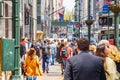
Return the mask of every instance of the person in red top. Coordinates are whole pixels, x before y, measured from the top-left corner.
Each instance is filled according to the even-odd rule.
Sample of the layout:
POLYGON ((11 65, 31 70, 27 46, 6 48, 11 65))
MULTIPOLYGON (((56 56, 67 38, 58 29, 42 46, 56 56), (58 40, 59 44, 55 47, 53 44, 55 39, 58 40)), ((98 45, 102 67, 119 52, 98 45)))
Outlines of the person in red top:
POLYGON ((26 44, 25 39, 26 38, 22 38, 20 42, 20 44, 26 45, 24 44, 26 44))
POLYGON ((22 38, 20 44, 20 55, 21 59, 22 57, 26 52, 25 44, 26 44, 25 40, 26 39, 22 38))
POLYGON ((64 65, 64 70, 66 66, 66 61, 73 56, 73 51, 71 47, 69 47, 67 42, 65 42, 64 45, 63 49, 62 47, 60 51, 60 57, 61 55, 64 65), (63 54, 64 53, 66 54, 63 54))

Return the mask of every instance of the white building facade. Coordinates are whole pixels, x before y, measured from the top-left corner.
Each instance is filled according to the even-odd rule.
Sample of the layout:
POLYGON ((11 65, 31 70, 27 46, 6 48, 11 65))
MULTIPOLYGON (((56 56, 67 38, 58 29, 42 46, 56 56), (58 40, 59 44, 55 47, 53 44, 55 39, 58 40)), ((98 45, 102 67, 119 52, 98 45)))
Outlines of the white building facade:
POLYGON ((3 8, 2 13, 3 13, 1 17, 0 18, 0 39, 2 37, 6 38, 10 38, 11 40, 12 36, 12 2, 10 1, 5 1, 1 4, 3 4, 2 10, 3 8))
POLYGON ((20 18, 20 20, 21 24, 20 22, 21 30, 21 37, 26 37, 32 40, 36 40, 36 31, 37 27, 36 29, 37 25, 37 0, 21 0, 21 8, 20 12, 21 10, 20 15, 21 13, 20 18))

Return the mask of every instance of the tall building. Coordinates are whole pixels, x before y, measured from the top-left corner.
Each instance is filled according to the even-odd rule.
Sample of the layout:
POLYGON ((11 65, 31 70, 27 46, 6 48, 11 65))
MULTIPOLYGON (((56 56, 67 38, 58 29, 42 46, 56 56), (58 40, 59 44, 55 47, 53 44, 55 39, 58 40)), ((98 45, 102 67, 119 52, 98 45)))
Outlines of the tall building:
POLYGON ((40 25, 41 21, 41 0, 37 0, 37 30, 41 30, 41 23, 40 25))
MULTIPOLYGON (((75 0, 75 15, 77 16, 76 19, 77 17, 76 21, 82 21, 80 22, 85 26, 86 26, 85 23, 85 21, 88 17, 88 0, 75 0), (81 20, 79 20, 79 19, 80 19, 81 20)), ((97 16, 98 15, 96 14, 100 12, 100 8, 102 4, 103 6, 103 2, 97 2, 99 1, 103 1, 101 0, 90 0, 90 16, 92 16, 95 20, 97 16)))
POLYGON ((61 9, 62 4, 62 0, 41 0, 41 5, 42 3, 41 8, 41 23, 40 21, 41 27, 41 28, 39 29, 43 31, 45 36, 43 37, 51 37, 51 32, 52 28, 51 23, 52 21, 57 20, 58 22, 59 19, 58 10, 61 9))
POLYGON ((75 12, 77 16, 77 22, 83 23, 81 22, 84 21, 87 17, 87 7, 86 3, 87 5, 87 0, 82 1, 84 0, 75 0, 75 12))
POLYGON ((59 16, 58 12, 63 8, 63 0, 53 0, 53 10, 54 8, 53 12, 55 12, 54 15, 54 20, 59 20, 59 16))
POLYGON ((82 0, 80 1, 82 2, 81 5, 81 20, 83 21, 87 19, 88 9, 88 5, 85 4, 87 4, 87 0, 82 1, 82 0))
POLYGON ((10 1, 5 1, 1 4, 3 5, 2 8, 2 12, 0 13, 3 13, 0 18, 0 37, 11 38, 12 38, 12 2, 10 1), (4 6, 4 7, 3 8, 3 6, 4 6))
POLYGON ((36 29, 37 25, 37 12, 36 14, 37 10, 37 5, 36 7, 37 2, 36 1, 38 0, 24 0, 24 2, 22 2, 22 4, 24 7, 23 6, 22 11, 23 13, 21 14, 25 14, 21 17, 24 18, 22 20, 24 21, 24 25, 21 26, 21 35, 24 35, 22 36, 27 37, 31 39, 32 40, 36 40, 36 31, 37 27, 36 29))
POLYGON ((45 8, 45 0, 41 0, 41 5, 42 3, 41 8, 41 28, 42 32, 45 25, 44 24, 44 20, 45 8))

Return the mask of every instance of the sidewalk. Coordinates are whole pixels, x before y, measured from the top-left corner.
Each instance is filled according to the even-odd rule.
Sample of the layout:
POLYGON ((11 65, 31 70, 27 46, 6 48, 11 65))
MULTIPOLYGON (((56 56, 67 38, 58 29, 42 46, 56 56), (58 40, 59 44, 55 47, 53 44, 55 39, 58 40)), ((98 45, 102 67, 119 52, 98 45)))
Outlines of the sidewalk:
POLYGON ((61 75, 61 71, 60 64, 56 63, 54 63, 56 64, 51 66, 50 64, 50 68, 49 73, 44 73, 44 75, 40 77, 37 78, 37 80, 63 80, 63 75, 61 75))
MULTIPOLYGON (((50 64, 49 73, 44 73, 43 76, 38 77, 37 80, 63 80, 63 75, 61 75, 61 71, 60 64, 56 63, 54 63, 56 64, 51 66, 50 64)), ((26 79, 23 79, 23 75, 22 78, 22 80, 24 80, 26 79)))

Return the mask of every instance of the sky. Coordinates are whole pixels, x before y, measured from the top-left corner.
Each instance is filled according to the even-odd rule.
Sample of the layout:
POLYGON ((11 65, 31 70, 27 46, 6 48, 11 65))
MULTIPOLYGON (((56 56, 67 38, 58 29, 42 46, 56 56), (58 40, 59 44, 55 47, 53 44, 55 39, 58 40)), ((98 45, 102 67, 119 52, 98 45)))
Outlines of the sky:
POLYGON ((76 0, 63 0, 63 6, 64 6, 66 11, 72 11, 74 9, 75 1, 76 0))

